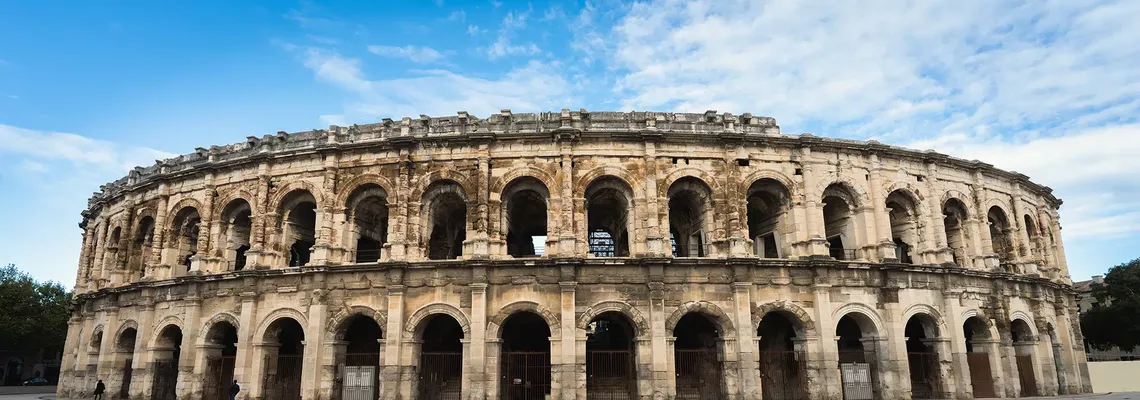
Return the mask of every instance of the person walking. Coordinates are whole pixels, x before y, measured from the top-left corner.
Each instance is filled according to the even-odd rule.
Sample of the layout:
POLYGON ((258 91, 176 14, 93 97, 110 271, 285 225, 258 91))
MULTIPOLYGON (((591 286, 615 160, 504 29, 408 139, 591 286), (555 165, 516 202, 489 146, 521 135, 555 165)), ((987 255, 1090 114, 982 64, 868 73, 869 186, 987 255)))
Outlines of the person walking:
POLYGON ((236 400, 236 396, 240 391, 240 387, 237 381, 235 380, 234 380, 231 386, 230 390, 231 400, 236 400))
POLYGON ((94 392, 94 399, 97 400, 102 400, 103 398, 103 394, 105 390, 105 386, 102 380, 98 380, 94 392))

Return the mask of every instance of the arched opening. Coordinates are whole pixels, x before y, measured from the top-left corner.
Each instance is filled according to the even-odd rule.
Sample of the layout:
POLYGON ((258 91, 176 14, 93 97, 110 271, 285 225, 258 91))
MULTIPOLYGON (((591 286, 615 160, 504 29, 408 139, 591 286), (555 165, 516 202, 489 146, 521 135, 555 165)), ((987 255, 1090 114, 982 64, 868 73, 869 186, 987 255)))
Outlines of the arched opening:
POLYGON ((977 316, 970 316, 963 324, 963 331, 966 342, 967 359, 972 385, 973 394, 975 398, 989 398, 996 397, 991 367, 989 351, 992 346, 991 336, 988 324, 977 316))
POLYGON ((343 354, 339 367, 344 375, 335 380, 342 385, 340 391, 342 399, 374 400, 380 397, 380 386, 379 382, 381 341, 383 337, 381 327, 373 318, 360 314, 356 314, 344 322, 344 327, 342 333, 343 347, 338 350, 343 354))
POLYGON ((802 323, 798 321, 794 322, 794 317, 782 311, 770 311, 763 316, 757 330, 759 349, 758 356, 761 380, 762 398, 766 400, 805 399, 810 398, 807 385, 806 355, 797 349, 797 345, 805 339, 796 331, 803 329, 796 327, 802 323))
POLYGON ((103 330, 96 330, 90 339, 87 349, 88 357, 88 363, 86 367, 89 370, 93 368, 97 368, 101 354, 101 347, 103 339, 103 330))
POLYGON ((993 252, 997 255, 1002 264, 1010 262, 1014 259, 1014 249, 1010 229, 1010 225, 1005 213, 999 206, 993 206, 988 210, 987 217, 993 252))
POLYGON ((206 373, 204 385, 204 394, 207 400, 229 400, 229 390, 234 379, 235 363, 236 359, 238 336, 236 327, 228 321, 220 321, 210 326, 206 334, 205 340, 206 346, 204 347, 206 363, 206 373))
POLYGON ((548 226, 548 211, 547 202, 550 196, 547 187, 540 181, 531 177, 522 177, 512 181, 503 192, 504 224, 507 228, 507 251, 509 255, 516 257, 524 257, 544 255, 548 226))
POLYGON ((623 181, 614 177, 603 177, 596 180, 589 185, 585 193, 587 218, 588 242, 590 253, 597 257, 629 257, 628 218, 632 208, 632 189, 623 181))
POLYGON ((925 314, 916 314, 909 319, 904 328, 904 333, 906 337, 906 347, 910 377, 912 398, 931 399, 948 397, 944 392, 942 382, 939 355, 934 340, 939 338, 936 321, 929 315, 925 314))
POLYGON ((123 330, 116 339, 115 348, 116 358, 115 362, 119 380, 119 398, 128 399, 132 381, 133 369, 133 356, 137 338, 137 329, 131 327, 123 330))
POLYGON ((105 268, 109 270, 117 268, 117 261, 118 261, 121 239, 121 235, 122 231, 121 227, 115 227, 111 232, 106 247, 106 256, 104 260, 106 263, 105 268))
POLYGON ((695 177, 685 177, 673 182, 668 191, 670 241, 674 257, 705 257, 707 253, 707 228, 713 219, 711 203, 711 191, 705 183, 695 177))
POLYGON ((1030 397, 1039 395, 1033 357, 1033 352, 1036 345, 1036 338, 1027 322, 1022 319, 1015 319, 1011 321, 1010 328, 1014 349, 1021 390, 1020 397, 1030 397))
POLYGON ((875 325, 867 315, 857 312, 850 312, 841 317, 836 326, 835 334, 837 338, 838 359, 844 397, 854 399, 866 399, 875 398, 880 392, 878 378, 877 331, 875 325))
POLYGON ((350 194, 346 208, 350 213, 348 217, 352 224, 352 239, 355 245, 353 259, 355 263, 372 263, 381 260, 383 248, 387 240, 389 220, 389 207, 387 193, 383 188, 376 184, 365 184, 357 188, 350 194))
POLYGON ((467 227, 467 213, 466 194, 464 190, 458 183, 448 180, 434 182, 424 194, 424 201, 429 229, 427 233, 428 240, 427 247, 428 258, 433 260, 450 259, 458 259, 463 253, 463 243, 466 239, 467 227))
POLYGON ((835 183, 828 186, 823 193, 823 213, 825 229, 825 237, 828 243, 830 256, 838 260, 856 260, 856 250, 859 244, 857 240, 856 211, 858 204, 856 196, 845 184, 835 183))
POLYGON ((447 400, 460 398, 462 391, 462 367, 463 353, 462 340, 464 335, 462 326, 451 316, 443 313, 430 315, 420 329, 420 337, 422 341, 419 362, 419 400, 447 400))
POLYGON ((1031 254, 1043 260, 1045 255, 1039 233, 1039 229, 1035 221, 1029 214, 1025 214, 1023 218, 1031 254))
POLYGON ((964 223, 969 220, 966 205, 961 200, 954 198, 950 198, 943 206, 944 227, 947 240, 947 245, 952 251, 954 261, 958 266, 963 267, 969 266, 969 261, 967 258, 965 250, 969 239, 969 232, 964 223))
POLYGON ((625 315, 615 311, 607 311, 596 316, 587 327, 586 352, 587 400, 638 400, 636 362, 636 355, 634 349, 634 339, 636 335, 633 325, 625 315))
POLYGON ((100 226, 96 226, 92 233, 89 237, 91 244, 87 252, 88 259, 87 260, 87 267, 84 272, 84 276, 85 280, 89 280, 98 258, 96 254, 98 248, 100 232, 103 228, 100 226))
POLYGON ((691 312, 681 317, 672 332, 675 337, 674 347, 677 398, 689 400, 713 400, 725 398, 722 388, 723 370, 719 355, 719 343, 721 339, 721 333, 714 322, 701 313, 691 312))
POLYGON ((303 363, 305 333, 300 323, 290 317, 282 317, 271 323, 265 333, 262 341, 266 344, 263 365, 262 393, 264 398, 268 400, 299 400, 301 396, 301 378, 303 363))
POLYGON ((173 249, 174 264, 183 266, 188 270, 192 269, 193 256, 197 253, 201 217, 197 209, 193 207, 185 207, 177 212, 173 220, 173 231, 170 239, 168 243, 169 247, 173 249))
POLYGON ((895 245, 895 258, 900 262, 906 264, 913 264, 913 249, 921 240, 921 226, 918 211, 918 202, 908 192, 901 190, 895 190, 886 197, 886 207, 888 211, 893 241, 895 245))
POLYGON ((747 220, 749 232, 749 236, 753 241, 753 246, 755 254, 763 258, 785 258, 788 254, 786 247, 787 241, 785 236, 790 227, 786 222, 787 211, 790 201, 790 195, 788 189, 781 183, 773 179, 765 178, 753 182, 748 189, 747 206, 747 220))
POLYGON ((153 365, 151 369, 153 375, 152 392, 152 399, 161 400, 177 400, 176 392, 183 334, 181 328, 175 325, 167 325, 161 330, 153 352, 153 365))
POLYGON ((132 275, 131 280, 136 280, 145 277, 146 272, 145 263, 151 252, 154 232, 155 222, 154 218, 148 215, 140 218, 136 226, 135 233, 132 242, 131 250, 129 258, 129 269, 132 275))
POLYGON ((222 244, 222 254, 228 265, 228 270, 235 271, 243 270, 246 265, 246 252, 250 247, 250 240, 252 224, 251 216, 253 212, 248 202, 243 199, 236 199, 227 204, 220 216, 220 236, 217 243, 222 244))
POLYGON ((315 244, 317 211, 316 200, 312 194, 304 190, 295 190, 286 195, 282 201, 280 210, 281 220, 280 230, 281 234, 281 245, 288 255, 287 267, 297 267, 307 265, 310 260, 312 248, 315 244))
POLYGON ((525 310, 508 316, 501 327, 502 343, 500 397, 505 400, 541 400, 550 394, 551 371, 550 342, 550 327, 540 315, 525 310))

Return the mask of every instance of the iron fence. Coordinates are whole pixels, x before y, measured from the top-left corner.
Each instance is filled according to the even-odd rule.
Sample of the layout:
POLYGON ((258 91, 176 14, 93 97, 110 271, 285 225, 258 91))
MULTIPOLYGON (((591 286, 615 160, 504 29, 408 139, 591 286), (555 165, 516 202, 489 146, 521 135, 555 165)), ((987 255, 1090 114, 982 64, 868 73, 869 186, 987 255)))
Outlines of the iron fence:
POLYGON ((229 356, 215 357, 206 359, 206 374, 204 378, 203 396, 207 400, 228 400, 230 397, 230 389, 234 379, 235 357, 229 356))
POLYGON ((722 369, 715 349, 675 349, 676 385, 677 399, 692 400, 718 400, 722 398, 722 369))
POLYGON ((176 392, 176 388, 178 372, 178 359, 169 359, 167 360, 159 360, 154 362, 153 370, 153 381, 151 395, 151 400, 177 400, 176 392))
POLYGON ((763 350, 758 353, 762 398, 766 400, 797 400, 810 398, 809 392, 806 381, 806 355, 800 352, 790 351, 763 350))
POLYGON ((837 260, 845 261, 856 260, 856 250, 852 249, 830 248, 829 253, 831 257, 837 260))
POLYGON ((419 384, 420 400, 460 400, 462 392, 462 352, 423 352, 421 354, 419 384))
POLYGON ((941 372, 939 368, 938 354, 931 352, 907 352, 910 377, 912 398, 919 399, 929 399, 942 398, 941 372))
POLYGON ((543 400, 550 392, 550 379, 551 375, 550 352, 504 351, 502 357, 503 366, 502 371, 501 393, 504 400, 543 400))
POLYGON ((300 400, 301 373, 303 366, 303 355, 280 355, 278 356, 267 356, 264 361, 264 376, 262 382, 263 400, 300 400))
POLYGON ((587 381, 587 400, 632 400, 637 398, 637 383, 632 350, 588 350, 586 367, 587 381))

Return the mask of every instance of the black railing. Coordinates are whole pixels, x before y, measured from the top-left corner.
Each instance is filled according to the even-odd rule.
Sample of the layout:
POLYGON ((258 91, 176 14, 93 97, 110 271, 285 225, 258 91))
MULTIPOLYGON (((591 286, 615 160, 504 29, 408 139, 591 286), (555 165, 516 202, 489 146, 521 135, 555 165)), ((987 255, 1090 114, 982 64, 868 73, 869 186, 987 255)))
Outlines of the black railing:
POLYGON ((854 260, 856 259, 856 252, 854 249, 830 248, 829 253, 831 257, 837 260, 845 261, 854 260))
POLYGON ((379 261, 381 257, 381 249, 371 249, 369 250, 357 250, 355 256, 355 263, 373 263, 379 261))

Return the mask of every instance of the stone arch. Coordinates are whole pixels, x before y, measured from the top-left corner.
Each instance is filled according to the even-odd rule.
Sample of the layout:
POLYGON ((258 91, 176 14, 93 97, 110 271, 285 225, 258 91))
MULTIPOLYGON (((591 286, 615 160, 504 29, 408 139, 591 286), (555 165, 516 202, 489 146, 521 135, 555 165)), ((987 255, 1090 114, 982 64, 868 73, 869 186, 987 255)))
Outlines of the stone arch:
POLYGON ((751 173, 738 182, 739 188, 739 192, 747 196, 750 187, 757 181, 764 179, 772 179, 782 184, 788 192, 791 201, 794 201, 801 192, 795 181, 783 173, 776 170, 766 169, 762 169, 751 173))
POLYGON ((779 312, 789 316, 797 335, 804 337, 813 337, 818 335, 817 329, 808 312, 799 306, 791 302, 784 300, 778 300, 769 302, 753 307, 752 312, 751 330, 755 333, 759 328, 762 320, 764 316, 771 312, 779 312))
POLYGON ((382 331, 387 328, 387 316, 385 311, 378 311, 368 306, 361 305, 340 308, 328 321, 325 333, 325 340, 331 342, 331 341, 342 340, 349 323, 352 318, 356 316, 361 316, 373 319, 380 327, 382 331))
POLYGON ((463 311, 451 305, 443 303, 433 303, 424 306, 415 311, 407 320, 404 325, 403 339, 412 339, 422 335, 424 326, 423 322, 433 315, 440 314, 447 315, 453 318, 460 326, 463 332, 465 338, 470 338, 470 324, 469 319, 463 311))
POLYGON ((970 201, 973 197, 954 189, 949 189, 942 196, 939 203, 942 211, 946 208, 947 204, 951 199, 956 200, 964 206, 967 214, 966 218, 973 218, 977 213, 970 201))
POLYGON ((1003 199, 996 197, 989 197, 984 204, 984 209, 988 212, 991 208, 996 207, 1000 209, 1005 215, 1011 226, 1019 225, 1014 220, 1017 216, 1013 213, 1013 209, 1009 202, 1003 199))
POLYGON ((915 217, 920 217, 929 215, 925 197, 920 194, 921 192, 909 182, 897 182, 892 185, 883 193, 881 198, 885 200, 893 193, 898 192, 909 200, 915 208, 914 212, 916 213, 915 217))
POLYGON ((823 180, 817 185, 816 189, 813 193, 812 199, 822 202, 828 189, 834 186, 841 189, 846 192, 844 200, 849 202, 853 212, 867 206, 869 198, 866 188, 856 184, 845 178, 840 177, 834 180, 823 180))
POLYGON ((934 324, 935 332, 927 332, 928 337, 933 338, 941 337, 947 335, 950 331, 946 326, 944 318, 936 308, 927 304, 913 304, 906 309, 903 313, 902 323, 905 325, 911 318, 917 315, 927 315, 934 324))
POLYGON ((137 321, 132 320, 128 320, 121 324, 113 339, 113 349, 118 352, 126 352, 133 353, 137 342, 139 333, 137 321), (130 342, 130 346, 124 346, 124 336, 130 328, 134 330, 134 336, 130 342))
POLYGON ((135 320, 131 319, 132 320, 127 320, 120 324, 118 329, 115 334, 116 342, 120 336, 128 329, 134 328, 138 333, 138 325, 135 320))
POLYGON ((164 330, 169 326, 177 327, 180 331, 185 332, 185 327, 181 318, 173 315, 170 315, 165 317, 156 324, 148 340, 149 340, 148 347, 150 348, 154 348, 158 346, 158 342, 164 330))
POLYGON ((231 203, 238 200, 243 200, 250 206, 251 211, 255 211, 255 196, 251 193, 241 188, 235 188, 230 190, 229 190, 218 196, 214 203, 214 215, 210 216, 213 221, 220 221, 222 218, 224 213, 231 203))
POLYGON ((343 207, 347 208, 347 203, 354 192, 363 185, 372 184, 379 186, 384 192, 389 194, 389 204, 394 203, 395 197, 391 195, 397 186, 389 179, 379 174, 367 173, 352 178, 345 182, 338 185, 341 189, 336 195, 335 202, 335 207, 343 207))
MULTIPOLYGON (((873 308, 861 303, 847 303, 833 311, 832 319, 837 322, 843 317, 849 314, 859 314, 866 318, 871 324, 871 327, 861 326, 865 331, 867 328, 874 328, 873 336, 880 337, 885 337, 886 329, 882 319, 877 312, 873 308)), ((859 318, 856 318, 857 322, 861 322, 859 318)))
POLYGON ((412 201, 422 201, 424 195, 433 184, 443 181, 453 181, 460 186, 468 197, 473 193, 477 193, 477 189, 474 187, 470 177, 458 171, 449 168, 435 171, 422 176, 417 180, 414 186, 414 190, 409 198, 412 201))
POLYGON ((299 324, 305 337, 309 337, 309 332, 306 331, 308 324, 307 319, 303 313, 295 309, 289 308, 278 308, 268 314, 263 318, 256 331, 254 336, 259 341, 264 341, 265 335, 269 327, 276 321, 283 318, 292 318, 299 324))
POLYGON ((650 326, 647 320, 642 313, 631 305, 623 301, 615 300, 605 300, 597 303, 589 307, 578 319, 576 325, 576 329, 585 330, 590 323, 598 316, 607 312, 616 312, 625 316, 632 324, 635 330, 637 337, 645 337, 649 334, 650 326))
POLYGON ((211 328, 215 325, 221 322, 226 322, 233 326, 235 329, 239 328, 238 318, 229 312, 219 312, 213 316, 202 325, 199 331, 197 341, 199 345, 203 344, 207 344, 208 336, 211 328))
POLYGON ((92 330, 87 343, 88 348, 94 348, 98 349, 101 348, 103 339, 104 331, 104 324, 99 324, 92 330))
POLYGON ((528 177, 534 178, 546 186, 547 190, 551 193, 552 197, 557 190, 561 189, 561 186, 554 176, 539 167, 529 166, 516 167, 509 170, 502 176, 494 181, 490 188, 490 193, 497 194, 500 196, 500 201, 507 201, 501 198, 502 192, 512 183, 519 178, 528 177))
POLYGON ((693 301, 687 302, 679 306, 666 320, 665 325, 666 331, 672 334, 677 324, 683 316, 691 312, 695 312, 700 313, 708 317, 719 328, 721 337, 732 337, 736 332, 731 317, 715 304, 707 301, 693 301))
MULTIPOLYGON (((995 330, 995 324, 983 313, 976 309, 970 309, 963 312, 961 322, 962 320, 963 325, 969 321, 971 317, 976 317, 976 320, 982 323, 984 330, 983 332, 975 332, 975 334, 980 333, 987 339, 993 339, 997 337, 995 330)), ((971 338, 965 338, 968 340, 971 338)))
POLYGON ((578 178, 575 182, 573 191, 576 195, 580 194, 584 197, 586 189, 596 181, 604 177, 609 177, 614 178, 622 182, 632 190, 634 196, 630 200, 632 203, 636 199, 638 192, 633 182, 636 182, 632 175, 625 169, 613 166, 599 166, 588 171, 578 178))
POLYGON ((323 204, 323 194, 318 186, 298 177, 297 179, 289 181, 276 189, 268 204, 270 210, 280 213, 283 206, 282 202, 292 193, 300 191, 307 191, 313 198, 319 211, 323 204))
POLYGON ((710 202, 716 202, 713 199, 723 195, 723 187, 717 179, 703 170, 692 167, 682 167, 671 172, 662 179, 662 184, 658 186, 658 197, 666 197, 673 184, 682 179, 687 178, 691 178, 701 182, 708 187, 710 202))
POLYGON ((545 320, 551 332, 551 340, 561 338, 561 324, 558 316, 546 308, 533 301, 522 300, 511 303, 503 307, 495 316, 488 318, 487 333, 487 338, 501 338, 502 332, 501 327, 508 317, 515 313, 524 311, 535 313, 545 320))
MULTIPOLYGON (((139 229, 141 229, 140 223, 144 218, 149 217, 154 221, 157 221, 156 212, 154 208, 149 207, 145 207, 137 211, 133 219, 134 225, 130 231, 130 235, 132 242, 139 234, 139 229)), ((157 227, 152 226, 152 229, 157 227)))
POLYGON ((201 218, 201 210, 203 210, 201 202, 193 198, 184 198, 176 202, 173 206, 169 208, 167 222, 168 226, 165 228, 169 231, 174 229, 174 224, 177 219, 177 215, 183 210, 189 208, 193 208, 199 215, 201 218))
POLYGON ((1029 326, 1031 335, 1038 336, 1039 332, 1033 318, 1030 317, 1028 313, 1018 310, 1014 311, 1010 314, 1010 319, 1011 323, 1014 321, 1019 320, 1023 321, 1025 324, 1029 326))

